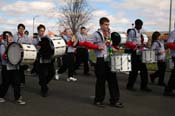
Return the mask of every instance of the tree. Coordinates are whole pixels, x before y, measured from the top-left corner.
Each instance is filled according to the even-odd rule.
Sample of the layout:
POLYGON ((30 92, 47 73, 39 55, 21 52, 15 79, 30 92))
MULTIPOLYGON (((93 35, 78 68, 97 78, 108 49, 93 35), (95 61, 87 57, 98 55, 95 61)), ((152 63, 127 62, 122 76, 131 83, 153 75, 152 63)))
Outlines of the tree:
POLYGON ((61 6, 59 10, 62 15, 59 19, 58 18, 60 24, 63 25, 65 26, 63 27, 69 27, 75 35, 75 33, 77 33, 81 26, 85 25, 90 20, 92 16, 92 11, 93 11, 88 4, 86 0, 65 0, 65 4, 62 6, 61 6))

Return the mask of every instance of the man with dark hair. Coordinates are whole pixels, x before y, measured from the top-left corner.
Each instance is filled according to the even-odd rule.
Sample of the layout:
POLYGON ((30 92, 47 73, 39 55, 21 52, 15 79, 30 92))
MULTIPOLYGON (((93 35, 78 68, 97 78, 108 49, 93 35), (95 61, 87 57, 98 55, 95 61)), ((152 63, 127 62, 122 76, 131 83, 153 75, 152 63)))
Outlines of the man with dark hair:
POLYGON ((132 67, 132 71, 129 74, 128 82, 127 87, 128 90, 135 91, 134 86, 134 84, 136 80, 138 73, 138 71, 140 71, 141 81, 140 90, 148 92, 152 90, 147 87, 148 81, 148 73, 147 68, 145 63, 142 63, 141 56, 141 50, 145 47, 144 43, 144 39, 141 31, 143 23, 142 20, 138 19, 136 20, 135 21, 135 28, 131 29, 128 33, 128 39, 126 43, 126 47, 132 49, 129 51, 132 51, 131 58, 132 67))
MULTIPOLYGON (((31 42, 31 41, 28 37, 28 36, 24 34, 25 27, 24 24, 18 24, 17 28, 18 30, 19 31, 15 34, 14 35, 14 42, 16 42, 20 44, 30 44, 31 42)), ((20 74, 21 82, 21 86, 22 88, 25 84, 25 77, 24 70, 25 70, 29 67, 26 65, 21 65, 20 68, 19 72, 20 74)))
POLYGON ((18 24, 17 29, 20 30, 18 29, 23 28, 25 31, 25 25, 23 24, 18 24))
MULTIPOLYGON (((95 95, 94 104, 97 106, 103 107, 104 106, 103 102, 105 97, 105 89, 106 83, 105 85, 106 80, 108 82, 108 86, 110 95, 110 106, 118 108, 122 108, 123 107, 122 103, 119 102, 120 94, 118 84, 118 80, 115 72, 111 72, 111 70, 109 64, 109 57, 110 51, 108 51, 108 46, 107 48, 106 41, 111 37, 111 33, 109 32, 109 28, 110 22, 108 18, 104 17, 102 17, 99 22, 100 26, 100 28, 98 31, 94 32, 92 37, 93 41, 93 43, 99 46, 103 46, 105 48, 101 50, 96 49, 94 50, 96 57, 96 64, 95 68, 96 80, 95 95)), ((113 50, 116 48, 112 48, 113 50)))
MULTIPOLYGON (((89 71, 88 58, 88 49, 84 46, 77 46, 76 53, 76 59, 75 66, 75 70, 78 69, 78 68, 80 65, 82 61, 84 65, 84 74, 87 75, 88 75, 89 71)), ((77 38, 79 41, 80 42, 88 41, 87 32, 86 28, 85 27, 81 27, 80 30, 80 32, 76 34, 77 36, 77 38)))
POLYGON ((19 70, 19 64, 17 65, 12 65, 7 59, 7 52, 6 54, 7 47, 9 44, 13 42, 13 36, 11 32, 7 31, 6 31, 4 32, 3 33, 3 40, 4 38, 3 44, 0 45, 0 56, 2 60, 2 68, 1 73, 2 79, 2 83, 0 87, 0 103, 5 102, 5 99, 4 98, 7 92, 10 85, 12 85, 12 87, 14 90, 14 96, 15 100, 18 104, 22 105, 26 104, 26 102, 22 100, 20 85, 19 70))
POLYGON ((45 36, 45 31, 46 29, 44 25, 42 24, 41 24, 37 27, 38 35, 37 37, 33 39, 33 43, 36 47, 38 50, 38 54, 36 62, 34 64, 34 68, 35 68, 34 70, 38 73, 39 77, 39 84, 41 87, 41 96, 43 97, 47 97, 48 93, 48 89, 49 89, 47 85, 51 81, 55 74, 54 59, 52 57, 54 52, 52 51, 55 51, 51 48, 54 46, 51 46, 51 42, 50 38, 46 35, 45 36))

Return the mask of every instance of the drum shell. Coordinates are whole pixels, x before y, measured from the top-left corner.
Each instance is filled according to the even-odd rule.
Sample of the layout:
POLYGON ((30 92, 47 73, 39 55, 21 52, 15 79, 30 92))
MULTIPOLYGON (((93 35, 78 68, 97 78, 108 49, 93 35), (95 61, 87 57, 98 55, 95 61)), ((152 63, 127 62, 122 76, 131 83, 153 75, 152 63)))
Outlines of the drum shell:
POLYGON ((10 64, 11 63, 12 65, 25 64, 32 64, 36 59, 37 55, 37 51, 34 45, 28 44, 21 44, 14 42, 12 42, 7 48, 7 58, 10 64))
POLYGON ((51 39, 53 43, 54 47, 54 57, 58 57, 64 55, 66 53, 67 47, 65 40, 61 37, 52 37, 51 39))
POLYGON ((33 64, 35 61, 37 57, 37 50, 34 45, 28 44, 21 44, 23 49, 23 56, 21 64, 33 64))
POLYGON ((131 55, 129 54, 114 54, 116 55, 112 55, 111 58, 111 71, 114 72, 126 72, 131 71, 131 55))
POLYGON ((142 63, 156 63, 157 61, 157 56, 155 51, 153 50, 143 50, 142 53, 142 63))

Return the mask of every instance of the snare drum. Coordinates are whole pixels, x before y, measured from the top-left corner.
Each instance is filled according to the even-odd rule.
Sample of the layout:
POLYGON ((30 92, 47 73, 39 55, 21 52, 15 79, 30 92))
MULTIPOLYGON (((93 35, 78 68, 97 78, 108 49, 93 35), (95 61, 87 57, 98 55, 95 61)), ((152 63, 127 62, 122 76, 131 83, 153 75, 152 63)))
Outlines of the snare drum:
POLYGON ((54 57, 57 57, 65 54, 66 52, 67 47, 66 43, 62 37, 58 37, 54 36, 56 37, 51 37, 51 41, 53 42, 54 48, 54 57))
POLYGON ((142 63, 156 63, 157 62, 157 58, 156 53, 154 50, 143 50, 142 53, 142 63))
POLYGON ((28 44, 21 44, 14 42, 12 42, 7 48, 7 57, 9 62, 14 65, 21 64, 33 64, 36 59, 37 55, 37 51, 34 45, 28 44))
POLYGON ((114 54, 116 55, 112 55, 111 58, 111 71, 114 72, 124 72, 131 71, 131 55, 129 54, 114 54))

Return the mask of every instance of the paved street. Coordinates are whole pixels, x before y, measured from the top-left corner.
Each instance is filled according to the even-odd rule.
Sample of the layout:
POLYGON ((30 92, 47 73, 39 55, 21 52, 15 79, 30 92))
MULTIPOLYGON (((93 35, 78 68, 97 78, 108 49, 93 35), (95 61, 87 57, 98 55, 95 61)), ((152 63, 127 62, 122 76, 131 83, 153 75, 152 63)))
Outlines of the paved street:
MULTIPOLYGON (((127 75, 122 73, 118 74, 119 82, 121 93, 121 100, 124 104, 125 107, 123 109, 113 108, 107 105, 109 97, 108 94, 108 88, 106 92, 107 95, 105 100, 105 104, 106 104, 105 108, 100 108, 93 105, 94 91, 95 81, 95 77, 92 69, 90 76, 86 76, 82 75, 82 70, 77 70, 78 74, 76 76, 79 80, 76 82, 66 82, 67 73, 60 76, 62 77, 59 81, 53 80, 49 85, 50 89, 49 92, 49 96, 46 98, 42 98, 39 94, 40 89, 38 85, 38 80, 36 76, 27 73, 26 80, 26 84, 25 88, 22 88, 22 94, 27 103, 26 105, 22 106, 14 103, 13 98, 13 93, 11 89, 8 92, 7 97, 6 95, 7 102, 0 104, 0 116, 175 116, 175 98, 161 96, 164 88, 155 85, 149 84, 153 91, 149 93, 143 92, 139 90, 139 85, 140 78, 137 79, 136 87, 138 88, 137 92, 131 92, 126 90, 125 88, 127 81, 127 75)), ((168 73, 166 78, 169 78, 168 73)))

